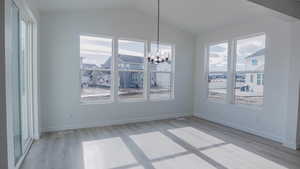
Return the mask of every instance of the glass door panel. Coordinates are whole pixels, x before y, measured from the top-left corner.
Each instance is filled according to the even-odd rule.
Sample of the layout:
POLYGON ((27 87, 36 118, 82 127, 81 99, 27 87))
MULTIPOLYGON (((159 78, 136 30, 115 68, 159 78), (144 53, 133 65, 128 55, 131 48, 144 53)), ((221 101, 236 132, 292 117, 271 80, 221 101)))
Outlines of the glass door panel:
POLYGON ((13 111, 14 139, 14 149, 15 163, 18 164, 30 146, 32 142, 33 138, 33 126, 32 91, 32 52, 33 54, 32 42, 33 38, 32 37, 33 27, 29 17, 27 17, 24 13, 20 12, 20 9, 13 2, 12 7, 12 11, 11 15, 12 19, 12 47, 13 47, 11 60, 12 84, 13 111))
POLYGON ((27 24, 26 22, 23 18, 20 23, 20 38, 21 42, 20 51, 20 76, 21 82, 20 80, 21 104, 21 117, 22 139, 23 151, 25 151, 26 145, 28 141, 29 137, 29 127, 28 129, 29 123, 29 116, 28 107, 29 103, 28 96, 28 83, 29 79, 28 68, 28 56, 29 58, 28 52, 29 48, 28 43, 27 24))
POLYGON ((14 151, 15 163, 17 163, 21 157, 23 153, 22 152, 22 138, 21 123, 21 119, 20 94, 20 49, 20 37, 19 25, 20 21, 19 20, 20 16, 18 7, 14 4, 12 4, 11 16, 12 18, 12 56, 11 61, 12 83, 12 100, 14 105, 12 106, 13 110, 13 119, 14 141, 14 151))

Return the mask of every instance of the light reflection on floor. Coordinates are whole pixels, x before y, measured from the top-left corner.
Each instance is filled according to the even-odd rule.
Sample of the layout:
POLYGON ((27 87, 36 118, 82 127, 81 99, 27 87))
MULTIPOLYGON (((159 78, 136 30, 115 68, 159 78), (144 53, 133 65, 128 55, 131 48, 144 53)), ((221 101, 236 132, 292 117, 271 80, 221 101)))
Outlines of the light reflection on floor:
POLYGON ((189 155, 185 155, 173 158, 166 160, 155 162, 153 164, 155 169, 201 169, 216 169, 216 168, 204 160, 194 154, 187 154, 189 155))
POLYGON ((226 167, 232 169, 230 168, 237 169, 287 169, 287 168, 276 163, 263 157, 239 147, 232 144, 227 144, 229 145, 224 145, 219 147, 203 150, 202 153, 213 159, 221 164, 226 167))
POLYGON ((107 169, 125 166, 127 165, 136 164, 137 162, 135 158, 131 153, 121 138, 117 137, 113 138, 106 139, 93 141, 82 142, 82 146, 83 150, 84 169, 107 169))
POLYGON ((174 155, 180 153, 186 152, 187 150, 173 141, 171 139, 159 132, 150 132, 152 133, 148 133, 136 135, 129 136, 138 146, 145 154, 151 160, 167 156, 174 155))
POLYGON ((158 131, 125 136, 136 146, 128 146, 128 143, 124 142, 121 136, 119 137, 110 138, 92 141, 86 141, 82 143, 84 163, 84 169, 148 169, 147 167, 151 166, 150 169, 216 169, 216 164, 228 169, 289 169, 274 162, 259 155, 232 144, 210 135, 192 127, 185 127, 181 128, 171 129, 164 131, 170 133, 166 135, 158 131), (139 152, 143 154, 142 157, 135 157, 132 153, 133 151, 135 155, 139 152), (192 146, 181 145, 180 141, 192 146), (170 134, 174 136, 173 139, 169 138, 170 134), (204 155, 209 161, 202 158, 204 155), (190 149, 194 146, 193 150, 190 149))
POLYGON ((192 127, 183 127, 185 128, 180 128, 168 130, 170 132, 179 138, 183 140, 189 144, 196 148, 204 148, 225 143, 223 140, 217 138, 203 132, 192 127))

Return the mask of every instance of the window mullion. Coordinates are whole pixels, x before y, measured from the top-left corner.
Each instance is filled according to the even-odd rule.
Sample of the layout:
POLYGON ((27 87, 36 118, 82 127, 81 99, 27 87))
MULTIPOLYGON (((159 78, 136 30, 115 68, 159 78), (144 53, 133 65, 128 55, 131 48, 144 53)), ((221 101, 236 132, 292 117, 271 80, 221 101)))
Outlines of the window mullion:
MULTIPOLYGON (((146 99, 149 100, 150 98, 151 81, 150 66, 150 64, 146 58, 148 57, 145 57, 146 61, 146 65, 145 69, 146 71, 145 75, 146 83, 145 82, 146 86, 145 85, 146 92, 145 92, 146 94, 146 99)), ((146 50, 145 51, 147 52, 145 52, 147 56, 151 51, 151 41, 147 41, 146 45, 144 46, 146 46, 146 50)))
POLYGON ((112 73, 113 75, 113 79, 112 86, 113 84, 112 90, 113 100, 116 101, 118 100, 118 92, 119 80, 118 76, 119 78, 118 71, 118 39, 116 38, 114 38, 113 43, 113 60, 112 58, 113 64, 113 69, 112 73))
POLYGON ((204 52, 205 56, 204 61, 205 65, 204 63, 204 67, 203 71, 204 69, 205 84, 206 88, 205 93, 205 98, 208 98, 209 96, 209 72, 210 74, 209 66, 210 62, 209 61, 209 45, 204 47, 204 52))
POLYGON ((150 49, 149 41, 145 41, 144 50, 144 95, 145 93, 144 97, 147 101, 149 99, 150 87, 150 74, 149 76, 150 67, 147 59, 147 55, 151 52, 149 51, 150 49))
POLYGON ((170 94, 171 99, 175 98, 175 62, 176 64, 175 56, 176 54, 175 47, 176 46, 172 45, 171 52, 171 56, 172 60, 171 65, 171 71, 170 78, 171 82, 170 80, 170 84, 171 96, 170 94))
POLYGON ((227 86, 228 84, 227 91, 227 103, 231 103, 232 105, 234 102, 235 82, 235 78, 236 72, 235 74, 236 56, 236 44, 234 40, 233 40, 229 42, 228 59, 228 77, 227 86))

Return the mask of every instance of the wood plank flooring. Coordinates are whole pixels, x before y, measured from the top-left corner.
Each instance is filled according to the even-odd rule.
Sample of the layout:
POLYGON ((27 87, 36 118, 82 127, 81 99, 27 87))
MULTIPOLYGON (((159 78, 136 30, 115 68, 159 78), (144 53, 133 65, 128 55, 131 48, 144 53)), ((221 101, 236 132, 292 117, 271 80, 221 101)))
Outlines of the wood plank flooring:
POLYGON ((300 152, 288 149, 275 142, 259 137, 193 117, 190 117, 183 120, 172 119, 115 126, 73 130, 46 134, 39 141, 34 143, 21 168, 22 169, 300 169, 300 152))

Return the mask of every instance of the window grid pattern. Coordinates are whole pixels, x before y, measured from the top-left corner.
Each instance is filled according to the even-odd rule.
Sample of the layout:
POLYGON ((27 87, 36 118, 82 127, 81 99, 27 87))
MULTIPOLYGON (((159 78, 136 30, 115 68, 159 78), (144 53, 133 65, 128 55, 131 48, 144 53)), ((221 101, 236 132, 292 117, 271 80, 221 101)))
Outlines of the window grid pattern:
POLYGON ((104 38, 100 36, 88 35, 80 35, 80 49, 81 91, 81 103, 109 103, 115 101, 127 101, 156 100, 168 100, 174 98, 173 83, 174 83, 173 72, 174 49, 172 45, 162 45, 167 51, 171 53, 172 60, 166 66, 161 64, 157 65, 149 64, 146 59, 147 53, 154 49, 151 44, 146 41, 140 40, 135 40, 111 38, 104 38), (154 82, 157 88, 153 88, 154 82), (156 66, 156 70, 152 68, 156 66))
MULTIPOLYGON (((265 62, 266 40, 266 36, 263 32, 263 34, 257 34, 252 36, 248 36, 244 38, 238 39, 233 40, 228 43, 228 48, 230 48, 228 54, 227 71, 213 71, 218 69, 212 66, 211 62, 211 58, 219 58, 211 55, 211 49, 217 45, 211 45, 206 48, 207 52, 207 57, 209 61, 208 74, 208 99, 211 100, 224 101, 228 103, 247 105, 262 106, 264 97, 264 68, 265 62), (212 79, 218 79, 219 84, 221 78, 228 79, 227 82, 223 82, 223 86, 225 86, 223 89, 225 94, 223 95, 219 94, 222 92, 214 92, 215 96, 212 96, 212 89, 216 91, 216 88, 211 88, 212 79)), ((222 63, 217 61, 215 59, 215 63, 222 63)), ((217 82, 214 82, 214 86, 216 86, 217 82)), ((220 46, 221 43, 216 44, 220 46)), ((221 51, 220 48, 217 50, 221 51)))

